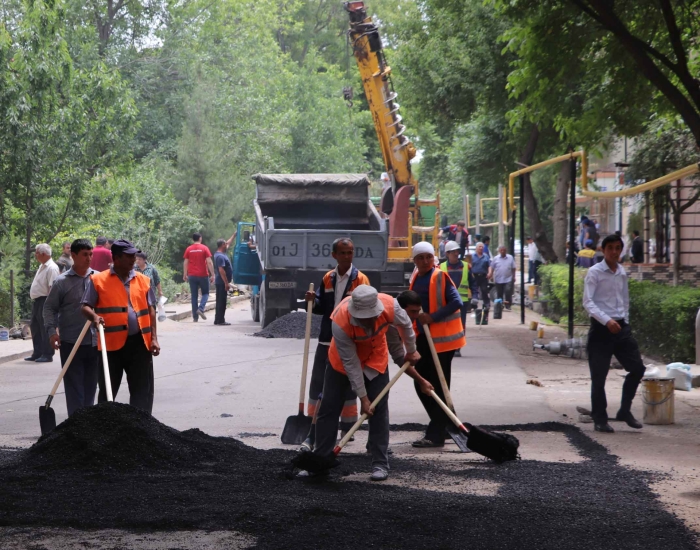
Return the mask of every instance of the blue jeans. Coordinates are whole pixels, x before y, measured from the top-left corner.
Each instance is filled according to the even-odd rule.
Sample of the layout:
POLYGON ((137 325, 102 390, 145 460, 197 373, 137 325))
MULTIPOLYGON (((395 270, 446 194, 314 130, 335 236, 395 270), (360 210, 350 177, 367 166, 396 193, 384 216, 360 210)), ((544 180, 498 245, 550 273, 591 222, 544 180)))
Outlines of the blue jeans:
POLYGON ((190 286, 193 320, 198 321, 198 315, 197 310, 199 309, 204 310, 208 300, 210 283, 208 277, 194 276, 189 276, 188 281, 190 286), (198 300, 199 289, 201 289, 202 296, 201 297, 201 301, 199 305, 197 304, 198 300))

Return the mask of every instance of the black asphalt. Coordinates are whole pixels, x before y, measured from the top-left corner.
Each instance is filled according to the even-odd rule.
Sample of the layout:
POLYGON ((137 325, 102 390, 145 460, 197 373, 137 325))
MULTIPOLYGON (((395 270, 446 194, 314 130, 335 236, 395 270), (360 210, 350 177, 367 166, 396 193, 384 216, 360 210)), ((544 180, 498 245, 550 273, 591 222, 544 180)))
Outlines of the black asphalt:
POLYGON ((403 488, 384 484, 340 481, 348 473, 369 471, 369 456, 342 453, 340 466, 327 477, 288 481, 285 476, 293 451, 259 451, 232 439, 210 437, 197 430, 178 432, 126 405, 108 403, 79 412, 26 452, 0 451, 0 526, 44 526, 92 529, 121 528, 144 530, 234 530, 256 536, 260 548, 280 548, 525 549, 696 549, 695 538, 676 517, 664 510, 649 489, 650 475, 624 467, 600 445, 572 426, 557 423, 489 427, 496 430, 562 432, 586 460, 575 465, 524 460, 497 465, 473 455, 466 455, 464 469, 445 468, 437 461, 392 459, 392 471, 443 486, 452 479, 495 482, 501 485, 497 495, 487 497, 403 488))

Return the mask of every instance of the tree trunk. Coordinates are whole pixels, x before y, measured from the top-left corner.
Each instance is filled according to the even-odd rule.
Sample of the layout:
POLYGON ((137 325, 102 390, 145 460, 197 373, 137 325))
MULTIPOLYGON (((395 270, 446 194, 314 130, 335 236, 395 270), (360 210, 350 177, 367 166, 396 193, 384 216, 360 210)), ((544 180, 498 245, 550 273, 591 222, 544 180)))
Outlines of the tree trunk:
MULTIPOLYGON (((557 262, 557 257, 547 236, 539 214, 538 205, 533 193, 530 178, 530 174, 524 174, 524 197, 525 213, 529 218, 532 237, 535 242, 540 253, 546 262, 557 262)), ((527 165, 531 165, 533 160, 539 136, 539 131, 536 125, 533 126, 527 143, 520 158, 520 163, 527 165)))
POLYGON ((655 227, 655 238, 656 242, 655 261, 659 264, 664 263, 664 253, 666 245, 665 238, 665 213, 664 190, 660 189, 655 189, 653 195, 655 227))
POLYGON ((557 260, 563 262, 566 256, 566 247, 568 231, 568 219, 567 210, 569 193, 570 175, 570 162, 562 162, 556 185, 555 198, 553 208, 553 250, 557 260))
MULTIPOLYGON (((680 281, 681 255, 681 221, 682 211, 679 207, 673 210, 674 228, 674 248, 673 271, 673 285, 677 286, 680 281)), ((680 198, 678 202, 680 207, 680 198)), ((680 197, 680 193, 677 195, 680 197)))
POLYGON ((33 202, 31 192, 28 191, 26 197, 26 208, 25 231, 25 252, 24 265, 25 275, 29 271, 31 263, 33 226, 31 221, 33 213, 33 202))

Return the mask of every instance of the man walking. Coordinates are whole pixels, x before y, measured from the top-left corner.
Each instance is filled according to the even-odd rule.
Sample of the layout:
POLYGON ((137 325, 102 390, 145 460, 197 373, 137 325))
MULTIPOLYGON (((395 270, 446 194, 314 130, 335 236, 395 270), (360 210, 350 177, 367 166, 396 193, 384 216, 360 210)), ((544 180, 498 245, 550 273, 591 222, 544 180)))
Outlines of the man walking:
POLYGON ((438 237, 442 237, 446 233, 448 240, 456 242, 460 248, 460 258, 465 258, 465 251, 468 252, 468 248, 469 234, 466 228, 466 224, 463 220, 459 220, 455 225, 451 225, 440 229, 438 237))
POLYGON ((108 270, 112 262, 112 257, 110 249, 107 246, 107 239, 103 236, 97 236, 96 243, 94 250, 90 267, 94 270, 100 272, 108 270))
POLYGON ((235 233, 228 241, 223 239, 218 239, 217 244, 217 250, 214 256, 215 273, 216 307, 214 325, 227 326, 231 324, 225 321, 225 314, 228 298, 228 290, 232 283, 233 272, 232 271, 232 265, 226 253, 236 235, 235 233))
POLYGON ((214 271, 211 252, 208 248, 201 243, 202 237, 200 233, 194 233, 192 236, 194 243, 187 248, 184 254, 183 279, 185 282, 189 282, 191 297, 193 321, 197 323, 199 317, 206 320, 204 309, 208 300, 209 294, 210 283, 214 283, 214 271), (198 306, 198 297, 201 289, 201 300, 198 306))
POLYGON ((484 252, 484 244, 480 242, 476 244, 476 251, 472 256, 471 269, 474 279, 475 286, 478 290, 480 299, 483 300, 483 305, 484 309, 488 309, 490 305, 490 299, 488 291, 488 276, 490 265, 490 259, 484 252))
POLYGON ((489 247, 490 243, 490 238, 487 234, 486 236, 484 236, 481 242, 484 244, 484 254, 490 259, 491 259, 491 255, 489 247))
MULTIPOLYGON (((460 309, 462 325, 466 330, 466 317, 471 305, 471 287, 473 283, 473 278, 469 270, 469 262, 459 259, 459 246, 454 242, 450 241, 446 247, 447 259, 444 263, 440 264, 440 269, 449 275, 458 291, 460 297, 462 301, 461 311, 460 309)), ((461 349, 456 349, 454 357, 461 357, 461 349)))
POLYGON ((616 419, 627 423, 631 428, 642 429, 642 424, 635 419, 631 412, 631 405, 638 386, 645 373, 645 369, 637 343, 632 334, 629 322, 629 305, 628 278, 623 266, 618 263, 623 244, 621 238, 616 235, 609 235, 601 242, 605 260, 589 268, 584 284, 583 306, 591 317, 591 324, 587 346, 592 385, 591 393, 592 415, 596 431, 610 433, 615 432, 608 422, 605 383, 613 354, 628 373, 623 384, 621 406, 616 415, 616 419))
POLYGON ((642 239, 638 230, 635 230, 631 233, 633 234, 633 238, 631 246, 631 259, 632 263, 636 263, 640 264, 644 262, 644 244, 642 239))
MULTIPOLYGON (((161 350, 157 340, 155 298, 150 279, 134 270, 135 254, 140 251, 128 241, 119 239, 112 244, 113 268, 92 276, 81 301, 83 315, 94 323, 104 325, 105 338, 113 396, 117 396, 124 372, 126 373, 130 396, 130 404, 151 413, 153 405, 154 389, 153 356, 157 356, 161 350)), ((102 369, 100 369, 100 389, 98 399, 99 404, 106 401, 102 369)), ((98 342, 99 350, 102 344, 98 342)))
POLYGON ((71 268, 73 264, 73 261, 71 255, 71 242, 64 242, 62 246, 62 254, 56 262, 59 268, 59 272, 63 273, 71 268))
MULTIPOLYGON (((390 379, 388 369, 389 353, 387 335, 390 326, 396 327, 400 336, 399 342, 391 345, 392 350, 405 349, 406 353, 402 360, 415 364, 420 357, 416 352, 415 336, 411 321, 392 296, 377 293, 376 289, 367 285, 360 285, 353 291, 351 296, 342 301, 332 315, 332 339, 328 354, 328 366, 325 370, 322 399, 317 416, 315 454, 322 456, 331 456, 335 447, 340 413, 343 408, 348 387, 360 398, 362 414, 369 414, 369 433, 368 444, 372 459, 371 481, 383 481, 388 478, 389 412, 387 394, 374 409, 370 404, 387 385, 390 379)), ((422 388, 429 393, 428 387, 423 383, 422 388)))
POLYGON ((493 278, 496 288, 497 298, 503 301, 504 306, 506 310, 511 311, 513 285, 516 273, 516 266, 512 255, 506 253, 506 247, 502 245, 498 247, 498 254, 491 262, 487 279, 493 278))
MULTIPOLYGON (((333 242, 331 252, 337 264, 335 269, 327 272, 314 292, 307 292, 305 299, 314 302, 313 313, 323 315, 310 381, 307 414, 313 418, 316 411, 319 396, 322 392, 329 348, 333 337, 331 315, 336 307, 360 285, 370 285, 369 279, 353 265, 354 247, 352 240, 340 237, 333 242)), ((358 418, 357 397, 350 386, 346 392, 343 406, 340 412, 340 425, 341 433, 349 430, 358 418)), ((312 450, 315 443, 315 431, 313 426, 302 446, 302 450, 312 450)))
MULTIPOLYGON (((451 363, 456 351, 466 344, 460 310, 462 303, 456 287, 447 273, 435 267, 434 249, 429 242, 420 242, 413 246, 413 256, 415 267, 410 283, 410 289, 420 296, 423 312, 419 314, 417 322, 418 334, 416 341, 417 350, 421 357, 416 366, 417 372, 435 387, 435 391, 441 399, 445 399, 430 348, 422 325, 428 325, 448 387, 451 379, 451 363)), ((416 383, 416 392, 430 418, 430 422, 424 437, 412 443, 413 447, 444 447, 447 424, 450 420, 434 399, 424 394, 416 383)))
POLYGON ((55 280, 59 274, 59 269, 57 265, 52 259, 52 251, 50 246, 44 242, 36 246, 35 255, 36 260, 41 264, 36 273, 30 288, 30 297, 33 301, 30 327, 32 336, 33 352, 30 357, 26 357, 24 361, 45 362, 53 362, 54 350, 50 344, 48 334, 44 325, 43 312, 46 299, 55 280))
POLYGON ((527 236, 526 239, 528 255, 528 278, 527 282, 528 284, 532 283, 535 276, 535 271, 534 260, 538 251, 535 243, 531 236, 527 236))
MULTIPOLYGON (((61 365, 64 365, 79 337, 85 324, 85 319, 81 311, 81 301, 90 280, 90 276, 96 272, 90 268, 93 247, 88 239, 76 239, 70 246, 72 258, 72 267, 57 277, 45 302, 43 311, 44 323, 53 349, 60 350, 61 365)), ((98 381, 99 364, 94 327, 82 340, 74 357, 63 379, 68 415, 71 416, 76 410, 93 405, 98 381)))

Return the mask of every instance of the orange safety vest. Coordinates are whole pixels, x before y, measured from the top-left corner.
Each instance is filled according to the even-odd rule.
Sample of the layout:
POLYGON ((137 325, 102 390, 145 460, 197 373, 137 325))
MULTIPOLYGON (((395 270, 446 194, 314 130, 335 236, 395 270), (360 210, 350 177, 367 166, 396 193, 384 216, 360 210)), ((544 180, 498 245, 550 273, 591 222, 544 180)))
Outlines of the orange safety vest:
MULTIPOLYGON (((104 332, 107 351, 115 351, 121 349, 126 343, 128 332, 128 311, 129 301, 124 284, 120 278, 109 270, 92 275, 92 282, 99 297, 94 312, 104 318, 105 323, 104 332)), ((136 275, 130 282, 130 290, 129 295, 132 307, 136 314, 140 330, 146 346, 150 350, 152 335, 147 295, 151 285, 150 278, 136 271, 136 275)), ((100 341, 98 338, 98 348, 102 350, 100 341)))
MULTIPOLYGON (((379 292, 378 298, 384 304, 384 310, 378 317, 375 322, 374 330, 371 336, 367 334, 363 327, 351 324, 351 317, 348 308, 350 298, 346 298, 340 303, 331 316, 332 321, 338 325, 356 344, 357 354, 362 366, 371 368, 382 374, 387 370, 389 357, 386 336, 389 326, 393 324, 395 315, 394 308, 394 297, 379 292)), ((334 340, 332 339, 328 356, 332 368, 338 372, 347 374, 339 354, 334 340)))
MULTIPOLYGON (((372 286, 367 276, 357 269, 357 275, 355 279, 351 279, 347 285, 347 290, 344 298, 350 295, 355 288, 360 285, 365 285, 372 286)), ((335 270, 331 270, 326 273, 323 278, 324 292, 327 293, 335 293, 336 289, 333 287, 337 276, 335 270)))
MULTIPOLYGON (((460 349, 466 345, 466 339, 459 309, 441 321, 430 324, 429 327, 435 346, 437 353, 460 349)), ((434 268, 430 281, 429 288, 429 313, 433 313, 446 305, 445 296, 445 285, 455 286, 448 274, 440 269, 434 268)), ((415 278, 418 271, 414 271, 410 281, 410 289, 413 289, 415 278)))

